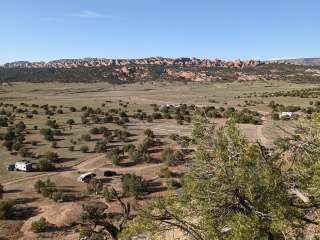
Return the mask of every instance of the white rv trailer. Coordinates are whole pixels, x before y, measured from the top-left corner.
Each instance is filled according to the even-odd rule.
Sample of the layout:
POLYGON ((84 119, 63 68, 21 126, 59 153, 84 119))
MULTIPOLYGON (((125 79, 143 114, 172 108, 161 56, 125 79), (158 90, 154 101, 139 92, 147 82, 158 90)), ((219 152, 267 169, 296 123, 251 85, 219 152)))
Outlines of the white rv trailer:
POLYGON ((15 170, 17 171, 21 171, 28 172, 32 171, 32 163, 28 161, 18 161, 20 162, 16 162, 15 165, 15 170))
POLYGON ((81 182, 85 182, 87 183, 92 179, 97 176, 96 175, 96 174, 92 172, 88 172, 86 173, 85 173, 81 175, 77 178, 77 181, 81 182))

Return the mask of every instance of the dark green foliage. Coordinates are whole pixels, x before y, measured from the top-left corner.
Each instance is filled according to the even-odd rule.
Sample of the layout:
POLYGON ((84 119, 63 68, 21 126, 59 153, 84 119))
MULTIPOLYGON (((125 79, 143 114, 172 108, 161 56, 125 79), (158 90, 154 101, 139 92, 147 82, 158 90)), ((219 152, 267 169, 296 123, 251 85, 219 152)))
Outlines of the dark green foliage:
POLYGON ((72 119, 68 119, 66 123, 69 125, 74 125, 75 123, 76 122, 72 119))
POLYGON ((126 152, 131 152, 135 150, 136 149, 135 145, 131 144, 125 144, 123 147, 123 151, 126 152))
POLYGON ((55 163, 59 163, 60 161, 59 155, 57 153, 48 151, 48 152, 45 153, 44 158, 50 162, 55 163))
POLYGON ((149 129, 145 129, 144 131, 144 135, 151 138, 154 138, 154 134, 152 130, 148 128, 149 129))
POLYGON ((106 156, 111 160, 112 164, 116 166, 117 165, 119 164, 121 160, 121 155, 124 153, 118 148, 114 148, 108 151, 106 156))
POLYGON ((103 189, 103 184, 101 180, 94 178, 93 179, 92 178, 87 186, 87 189, 89 193, 92 193, 98 195, 102 193, 103 189))
POLYGON ((54 164, 50 161, 46 159, 40 159, 38 163, 37 164, 37 169, 40 171, 51 171, 55 170, 55 168, 54 164))
POLYGON ((184 158, 182 152, 178 150, 175 150, 171 148, 167 148, 163 150, 161 154, 161 159, 170 166, 173 166, 177 164, 182 162, 184 158))
POLYGON ((161 168, 159 173, 159 177, 164 178, 171 178, 173 175, 171 171, 170 171, 168 167, 165 167, 161 168))
POLYGON ((64 202, 66 202, 68 200, 68 196, 66 195, 61 191, 56 191, 52 193, 51 198, 54 201, 59 203, 64 202))
POLYGON ((43 128, 45 129, 41 129, 40 132, 45 138, 47 141, 53 141, 54 139, 54 135, 53 131, 49 128, 43 128))
POLYGON ((23 147, 21 148, 20 148, 18 152, 21 157, 29 157, 33 154, 29 151, 29 149, 23 147))
POLYGON ((105 140, 100 140, 98 141, 97 141, 95 145, 94 150, 97 153, 102 153, 107 152, 107 141, 105 140))
POLYGON ((89 151, 89 147, 86 145, 84 145, 80 147, 80 151, 84 153, 87 153, 89 151))
POLYGON ((91 141, 91 136, 89 134, 85 134, 81 136, 81 139, 88 142, 89 141, 91 141))
POLYGON ((41 193, 43 196, 44 197, 49 198, 56 202, 65 202, 67 199, 67 197, 62 191, 58 190, 55 183, 49 179, 43 181, 39 179, 39 180, 36 181, 34 185, 34 188, 37 193, 41 193))
POLYGON ((42 217, 38 220, 34 221, 31 223, 31 227, 30 230, 35 233, 38 233, 45 232, 49 226, 49 225, 45 218, 43 217, 42 217))
POLYGON ((74 151, 74 146, 71 146, 67 149, 72 152, 74 151))
POLYGON ((320 183, 319 179, 320 165, 318 152, 320 148, 319 140, 320 116, 314 115, 311 122, 301 130, 299 137, 294 136, 285 140, 287 147, 280 147, 273 151, 267 151, 262 145, 250 143, 236 128, 234 121, 228 122, 224 128, 217 129, 202 118, 198 118, 193 130, 193 139, 197 145, 194 157, 184 178, 182 189, 179 193, 156 199, 143 208, 138 215, 123 233, 126 239, 140 232, 148 231, 153 236, 167 229, 177 229, 183 232, 192 239, 199 240, 224 239, 286 239, 287 235, 291 239, 304 239, 309 232, 304 230, 313 224, 317 224, 317 217, 312 214, 318 211, 320 194, 319 189, 320 183), (294 146, 306 146, 306 149, 297 148, 294 146), (286 156, 278 152, 288 153, 291 158, 286 156))
POLYGON ((115 196, 114 191, 113 191, 108 188, 104 188, 101 195, 104 197, 107 202, 110 202, 114 200, 115 198, 115 196))
POLYGON ((142 195, 145 190, 145 186, 143 178, 134 174, 127 174, 123 175, 121 180, 122 182, 122 188, 123 194, 127 196, 131 196, 138 197, 142 195))
POLYGON ((46 125, 54 129, 58 129, 59 127, 59 126, 56 121, 57 120, 48 120, 46 123, 46 125))
POLYGON ((16 209, 15 206, 15 202, 12 200, 1 200, 0 203, 0 220, 2 220, 11 219, 14 215, 16 209))

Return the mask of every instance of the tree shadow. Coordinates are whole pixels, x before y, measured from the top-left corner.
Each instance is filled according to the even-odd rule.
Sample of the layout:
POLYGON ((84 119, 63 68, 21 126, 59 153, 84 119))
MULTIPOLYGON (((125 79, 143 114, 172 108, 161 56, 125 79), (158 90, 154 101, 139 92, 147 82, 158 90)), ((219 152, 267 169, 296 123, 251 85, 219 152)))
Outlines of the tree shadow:
POLYGON ((145 182, 146 186, 146 192, 149 194, 159 192, 165 191, 167 188, 162 185, 162 183, 157 181, 151 180, 152 181, 147 181, 145 182))
POLYGON ((69 157, 62 157, 64 158, 60 158, 61 163, 62 162, 66 162, 75 161, 76 159, 77 158, 69 157))
POLYGON ((12 219, 15 220, 26 220, 39 214, 39 208, 35 207, 16 207, 16 208, 13 214, 12 219))
POLYGON ((132 167, 137 165, 141 162, 137 161, 131 161, 129 162, 122 162, 118 164, 118 166, 123 167, 132 167))
POLYGON ((153 154, 158 153, 162 151, 162 149, 160 148, 154 148, 148 151, 150 152, 148 153, 153 154))
POLYGON ((10 190, 6 190, 2 193, 10 193, 8 194, 12 193, 16 193, 23 192, 23 190, 19 189, 8 189, 10 190))

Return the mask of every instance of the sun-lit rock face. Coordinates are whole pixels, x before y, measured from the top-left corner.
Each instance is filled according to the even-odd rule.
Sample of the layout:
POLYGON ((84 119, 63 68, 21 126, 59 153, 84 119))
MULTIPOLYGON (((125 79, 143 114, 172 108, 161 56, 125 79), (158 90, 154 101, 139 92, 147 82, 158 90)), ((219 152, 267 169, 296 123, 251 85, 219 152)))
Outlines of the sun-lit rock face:
POLYGON ((65 59, 57 60, 49 62, 35 62, 21 61, 9 63, 5 64, 4 67, 11 68, 65 68, 88 67, 117 66, 136 65, 155 65, 178 66, 189 66, 212 67, 234 67, 239 68, 247 66, 252 66, 254 67, 261 64, 264 64, 264 62, 257 60, 253 60, 243 61, 239 60, 231 61, 226 61, 218 59, 211 60, 211 59, 184 58, 174 58, 151 57, 152 58, 136 59, 113 59, 95 58, 73 59, 65 59))

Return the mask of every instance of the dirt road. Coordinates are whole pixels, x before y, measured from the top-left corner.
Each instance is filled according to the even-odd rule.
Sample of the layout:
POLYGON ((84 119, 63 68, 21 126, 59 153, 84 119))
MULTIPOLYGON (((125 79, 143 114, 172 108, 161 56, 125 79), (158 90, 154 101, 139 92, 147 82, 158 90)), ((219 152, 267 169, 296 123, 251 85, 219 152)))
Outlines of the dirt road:
POLYGON ((70 168, 70 170, 63 171, 51 172, 40 173, 36 175, 30 176, 25 177, 14 180, 8 182, 2 183, 3 186, 7 186, 18 183, 32 180, 44 177, 48 177, 58 175, 60 174, 63 175, 74 172, 81 171, 92 170, 92 167, 91 169, 87 169, 86 166, 104 158, 105 156, 105 154, 104 154, 91 158, 86 159, 76 164, 70 168))

